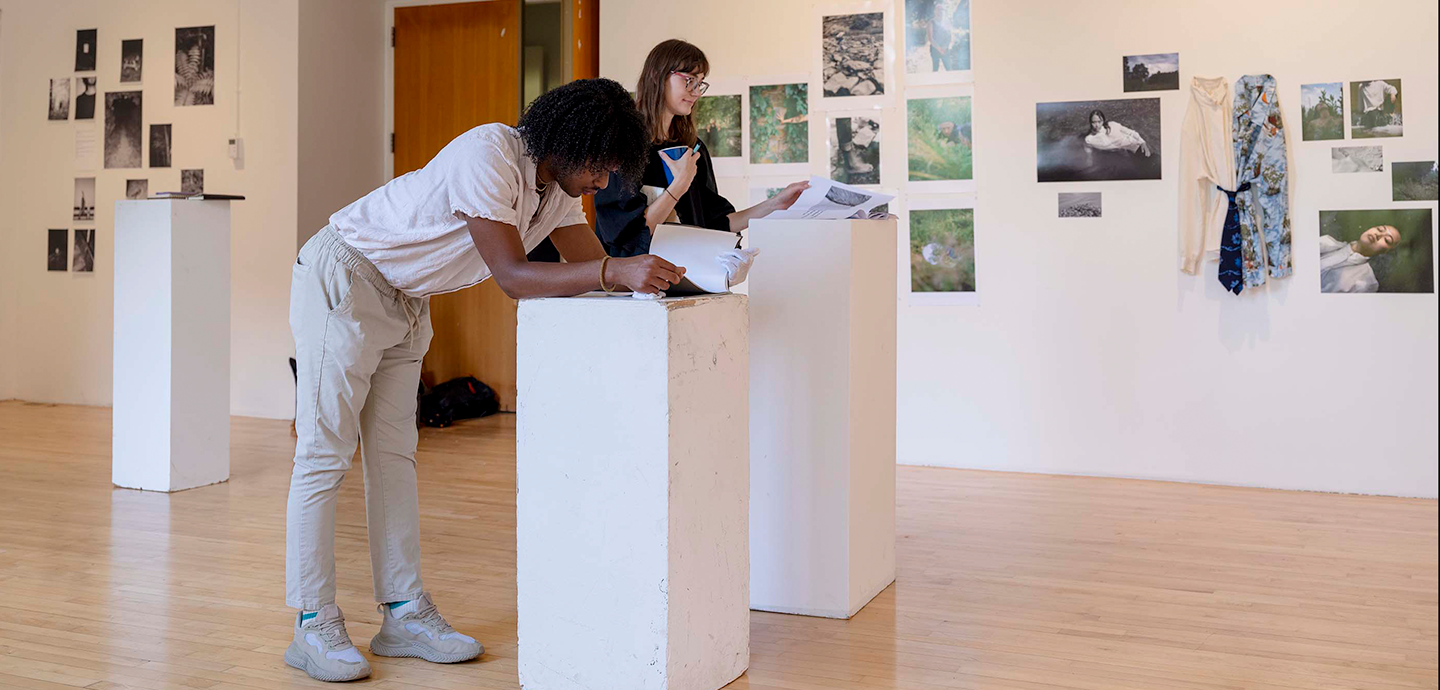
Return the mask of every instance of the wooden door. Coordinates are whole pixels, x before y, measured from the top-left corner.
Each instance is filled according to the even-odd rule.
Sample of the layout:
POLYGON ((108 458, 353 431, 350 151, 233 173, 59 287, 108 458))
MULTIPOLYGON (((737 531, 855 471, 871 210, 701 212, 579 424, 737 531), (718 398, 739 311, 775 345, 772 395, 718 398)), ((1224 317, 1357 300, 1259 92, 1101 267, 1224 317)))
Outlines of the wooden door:
MULTIPOLYGON (((513 124, 518 120, 521 96, 520 69, 520 0, 489 0, 470 3, 396 7, 394 43, 394 171, 397 176, 421 167, 456 136, 478 125, 494 122, 513 124)), ((515 411, 516 302, 505 295, 492 280, 474 287, 431 298, 431 318, 435 336, 423 366, 424 377, 431 385, 470 374, 496 389, 503 410, 515 411)))

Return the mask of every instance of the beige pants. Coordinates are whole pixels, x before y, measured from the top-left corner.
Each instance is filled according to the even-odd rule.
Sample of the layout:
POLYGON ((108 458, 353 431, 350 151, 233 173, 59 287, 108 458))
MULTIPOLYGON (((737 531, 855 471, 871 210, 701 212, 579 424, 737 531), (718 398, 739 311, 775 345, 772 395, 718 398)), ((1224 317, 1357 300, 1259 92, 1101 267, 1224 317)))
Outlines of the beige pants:
POLYGON ((422 360, 431 340, 428 299, 408 297, 391 287, 369 261, 327 227, 305 244, 293 268, 290 319, 296 347, 297 375, 296 450, 287 507, 286 560, 286 605, 312 611, 335 602, 335 521, 337 492, 359 444, 361 452, 374 591, 378 603, 415 599, 422 593, 416 471, 416 396, 422 360))

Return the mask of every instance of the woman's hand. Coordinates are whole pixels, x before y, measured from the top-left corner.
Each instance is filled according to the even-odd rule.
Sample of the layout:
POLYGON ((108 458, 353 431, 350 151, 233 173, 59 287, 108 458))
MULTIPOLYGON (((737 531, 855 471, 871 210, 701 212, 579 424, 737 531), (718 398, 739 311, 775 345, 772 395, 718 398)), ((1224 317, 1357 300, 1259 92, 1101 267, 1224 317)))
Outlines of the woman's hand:
POLYGON ((800 181, 788 185, 773 197, 767 201, 772 202, 772 206, 771 211, 787 209, 793 205, 803 191, 809 188, 809 181, 800 181))
POLYGON ((662 292, 679 281, 685 272, 685 268, 675 266, 661 257, 649 254, 632 257, 611 259, 607 267, 607 283, 622 285, 636 292, 650 294, 662 292))
POLYGON ((677 200, 687 192, 695 177, 698 167, 699 152, 693 147, 685 152, 679 160, 673 160, 661 153, 662 160, 672 173, 673 179, 667 189, 677 200))

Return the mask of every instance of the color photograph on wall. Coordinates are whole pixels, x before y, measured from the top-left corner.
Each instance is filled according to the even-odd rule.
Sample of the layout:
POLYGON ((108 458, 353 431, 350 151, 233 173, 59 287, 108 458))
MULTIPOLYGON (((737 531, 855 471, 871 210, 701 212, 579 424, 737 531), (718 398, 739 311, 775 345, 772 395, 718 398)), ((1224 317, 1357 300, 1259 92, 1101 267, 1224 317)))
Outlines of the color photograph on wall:
POLYGON ((51 121, 68 121, 70 116, 71 98, 71 77, 66 77, 50 79, 49 100, 47 119, 51 121))
POLYGON ((969 96, 911 99, 906 101, 908 176, 908 181, 956 181, 973 179, 972 100, 969 96))
POLYGON ((142 128, 142 91, 127 91, 123 92, 106 92, 105 97, 105 111, 103 153, 103 167, 107 169, 118 168, 141 168, 143 139, 142 128))
POLYGON ((122 40, 121 51, 120 82, 125 83, 138 82, 142 81, 143 57, 143 39, 122 40))
POLYGON ((1382 209, 1368 210, 1320 211, 1319 257, 1321 293, 1434 293, 1432 252, 1433 238, 1432 211, 1428 209, 1382 209))
POLYGON ((1124 56, 1122 60, 1122 82, 1124 92, 1169 90, 1176 90, 1180 89, 1179 68, 1179 57, 1178 53, 1124 56))
POLYGON ((1036 105, 1037 153, 1037 178, 1039 182, 1129 180, 1161 179, 1161 127, 1160 102, 1158 98, 1040 103, 1036 105))
POLYGON ((47 244, 47 271, 66 271, 68 267, 68 252, 67 241, 68 229, 49 229, 47 244))
POLYGON ((214 53, 215 47, 215 26, 203 26, 201 27, 177 28, 175 32, 175 87, 174 106, 212 105, 214 101, 215 75, 214 53))
POLYGON ((1362 138, 1399 137, 1403 135, 1402 94, 1400 78, 1350 82, 1351 114, 1351 138, 1362 138))
POLYGON ((76 77, 75 120, 94 120, 97 94, 97 78, 93 77, 76 77))
POLYGON ((202 194, 204 191, 204 173, 203 169, 182 169, 181 174, 181 193, 189 195, 202 194))
POLYGON ((148 179, 130 179, 126 181, 126 194, 125 198, 128 200, 142 200, 148 197, 148 179))
POLYGON ((935 293, 974 292, 976 288, 974 238, 974 209, 911 209, 909 216, 910 277, 912 293, 935 293))
POLYGON ((1437 179, 1437 161, 1421 161, 1417 162, 1391 162, 1392 178, 1392 200, 1397 201, 1436 201, 1440 191, 1440 179, 1437 179))
POLYGON ((749 92, 750 126, 750 143, 749 162, 753 164, 788 164, 808 162, 809 129, 808 124, 808 84, 802 83, 751 86, 749 92))
POLYGON ((851 116, 840 115, 827 118, 829 169, 831 179, 853 185, 880 184, 880 130, 879 111, 870 114, 851 116))
POLYGON ((822 20, 822 82, 824 97, 859 97, 885 94, 885 75, 884 13, 872 13, 825 16, 822 20))
MULTIPOLYGON (((908 75, 938 75, 963 73, 971 70, 970 0, 905 0, 905 68, 908 75)), ((935 83, 935 80, 917 80, 927 83, 935 83)))
POLYGON ((1383 146, 1359 146, 1357 147, 1332 147, 1332 173, 1357 173, 1372 172, 1377 173, 1383 171, 1383 146))
POLYGON ((96 71, 97 37, 97 29, 86 29, 76 31, 76 50, 74 71, 79 72, 96 71))
POLYGON ((739 157, 742 153, 741 95, 725 95, 701 96, 696 103, 692 115, 697 134, 704 143, 711 156, 716 158, 739 157))
POLYGON ((1057 218, 1102 218, 1102 192, 1090 192, 1068 193, 1063 192, 1058 194, 1058 207, 1057 218))
POLYGON ((171 168, 171 144, 172 124, 151 124, 150 128, 149 151, 149 166, 153 168, 171 168))
POLYGON ((1301 86, 1302 123, 1302 139, 1306 141, 1344 139, 1343 92, 1343 84, 1339 82, 1333 83, 1309 84, 1301 86))
POLYGON ((72 208, 72 220, 87 222, 95 220, 96 193, 96 177, 75 177, 74 182, 74 188, 72 208))
POLYGON ((74 234, 74 249, 72 267, 73 272, 89 273, 94 271, 95 228, 75 229, 74 234))

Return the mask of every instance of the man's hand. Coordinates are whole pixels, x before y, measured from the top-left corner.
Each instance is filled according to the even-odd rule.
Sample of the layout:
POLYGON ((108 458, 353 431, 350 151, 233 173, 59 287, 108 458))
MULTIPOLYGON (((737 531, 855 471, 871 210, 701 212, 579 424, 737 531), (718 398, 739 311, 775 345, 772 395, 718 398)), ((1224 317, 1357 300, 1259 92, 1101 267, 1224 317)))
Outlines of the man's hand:
POLYGON ((685 272, 685 268, 675 266, 661 257, 649 254, 632 257, 611 259, 607 267, 607 280, 626 287, 636 292, 650 294, 662 292, 679 281, 685 272))

